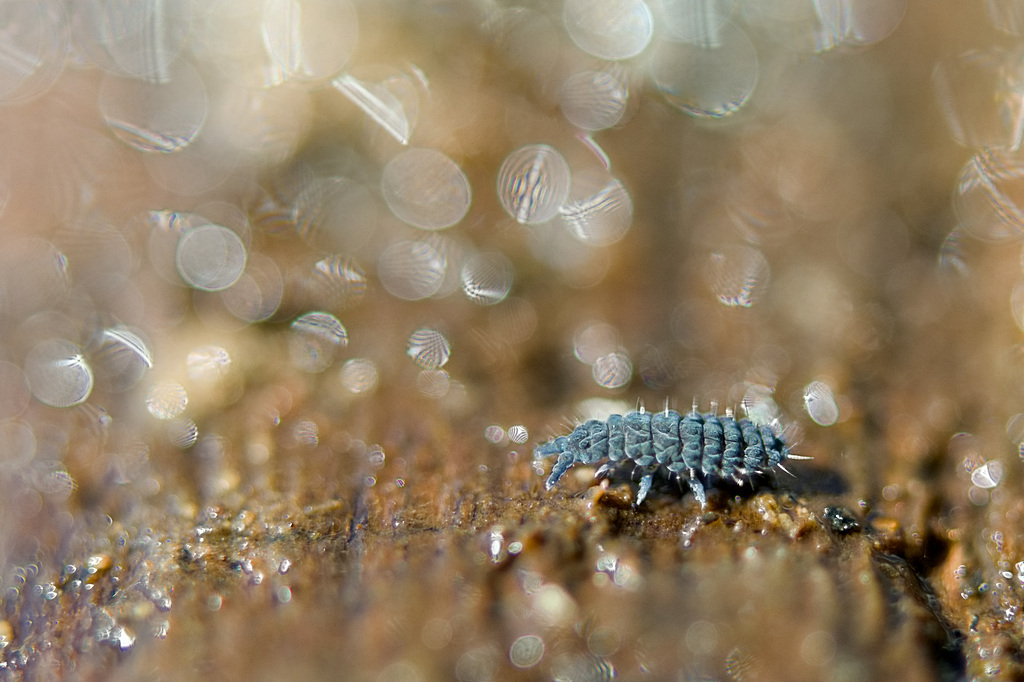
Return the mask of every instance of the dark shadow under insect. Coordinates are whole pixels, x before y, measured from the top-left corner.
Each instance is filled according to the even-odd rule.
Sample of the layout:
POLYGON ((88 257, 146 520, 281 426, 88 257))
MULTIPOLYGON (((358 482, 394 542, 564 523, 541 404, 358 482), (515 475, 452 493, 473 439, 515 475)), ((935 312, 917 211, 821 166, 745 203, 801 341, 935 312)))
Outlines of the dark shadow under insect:
POLYGON ((733 482, 741 487, 748 482, 753 489, 755 479, 776 468, 784 469, 782 461, 811 458, 792 454, 786 444, 770 426, 756 424, 745 418, 736 419, 728 412, 722 418, 713 413, 698 413, 695 406, 686 416, 669 409, 652 414, 642 410, 624 415, 612 415, 605 421, 591 419, 578 426, 571 433, 534 448, 534 458, 557 456, 545 486, 550 490, 571 466, 601 464, 596 475, 600 477, 619 471, 640 475, 636 506, 640 505, 649 493, 657 473, 686 482, 703 508, 707 506, 706 489, 722 482, 733 482))

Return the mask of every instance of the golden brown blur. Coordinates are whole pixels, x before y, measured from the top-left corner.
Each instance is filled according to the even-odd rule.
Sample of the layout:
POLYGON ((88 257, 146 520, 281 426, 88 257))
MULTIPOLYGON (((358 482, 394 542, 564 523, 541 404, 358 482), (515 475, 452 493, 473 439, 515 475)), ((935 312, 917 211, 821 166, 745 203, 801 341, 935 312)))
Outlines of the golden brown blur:
POLYGON ((355 682, 672 680, 855 682, 1024 678, 1024 0, 469 0, 0 0, 0 680, 351 680, 355 682), (804 460, 747 484, 712 487, 706 510, 675 480, 662 481, 639 507, 629 471, 602 482, 581 465, 545 491, 551 459, 533 458, 534 448, 587 419, 667 406, 685 413, 695 400, 699 410, 732 411, 777 430, 804 460))

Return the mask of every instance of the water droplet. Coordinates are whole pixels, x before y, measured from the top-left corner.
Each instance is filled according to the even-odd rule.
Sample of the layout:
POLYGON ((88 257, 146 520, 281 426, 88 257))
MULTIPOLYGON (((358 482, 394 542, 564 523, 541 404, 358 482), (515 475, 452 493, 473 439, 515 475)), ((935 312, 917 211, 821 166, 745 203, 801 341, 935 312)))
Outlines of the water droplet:
POLYGON ((597 131, 615 126, 622 118, 626 110, 629 91, 619 72, 584 70, 571 74, 563 84, 560 103, 563 114, 570 123, 584 130, 597 131))
POLYGON ((347 308, 356 304, 362 299, 366 292, 367 284, 367 278, 360 266, 352 259, 339 256, 333 256, 318 261, 314 267, 314 280, 318 300, 329 302, 327 306, 333 309, 347 308))
POLYGON ((758 75, 758 64, 755 49, 743 31, 730 22, 721 28, 717 42, 698 45, 665 41, 659 44, 652 61, 652 76, 656 85, 669 103, 685 112, 698 117, 720 118, 735 112, 745 104, 753 91, 758 75))
POLYGON ((686 43, 699 44, 715 44, 719 39, 717 35, 732 13, 735 0, 661 0, 661 17, 665 27, 673 39, 686 43))
POLYGON ((893 32, 901 22, 906 10, 907 0, 815 0, 815 7, 823 29, 830 38, 829 45, 856 46, 865 46, 881 41, 893 32))
POLYGON ((206 291, 218 291, 229 288, 238 281, 245 268, 247 254, 246 249, 240 238, 228 228, 211 223, 185 231, 178 242, 175 261, 179 273, 186 283, 195 288, 206 291))
POLYGON ((398 142, 404 145, 408 143, 415 125, 418 112, 418 100, 414 83, 408 75, 392 73, 382 79, 374 77, 358 78, 351 74, 345 74, 332 81, 332 85, 351 101, 398 142))
POLYGON ((1019 150, 1024 134, 1024 103, 1020 95, 1024 80, 1017 67, 1019 57, 1016 53, 999 48, 971 50, 939 63, 932 74, 935 91, 953 138, 960 144, 970 148, 997 147, 1019 150))
POLYGON ((66 19, 61 3, 53 1, 43 2, 25 2, 13 3, 6 7, 3 34, 5 58, 0 69, 0 103, 10 105, 23 103, 44 93, 56 80, 63 68, 68 44, 68 35, 66 19))
POLYGON ((186 359, 187 370, 190 378, 194 380, 215 380, 223 377, 227 372, 231 363, 231 357, 227 350, 219 346, 210 345, 196 348, 189 352, 186 359))
POLYGON ((528 145, 514 151, 506 157, 499 170, 497 185, 499 199, 507 212, 521 224, 532 224, 546 222, 555 216, 568 195, 571 179, 569 167, 562 155, 548 145, 528 145))
POLYGON ((24 364, 24 373, 33 396, 42 403, 55 407, 71 407, 84 402, 92 391, 94 379, 92 371, 77 345, 63 339, 48 339, 37 344, 29 351, 24 364))
POLYGON ((821 381, 813 381, 804 388, 804 402, 806 410, 813 421, 822 426, 833 426, 839 419, 839 410, 833 393, 829 385, 821 381))
POLYGON ((314 447, 319 444, 319 428, 316 422, 309 420, 304 420, 297 423, 293 429, 293 436, 298 443, 309 447, 314 447))
POLYGON ((744 246, 733 246, 714 252, 710 256, 706 272, 707 280, 719 301, 730 307, 751 307, 766 290, 770 272, 767 260, 757 249, 744 246))
POLYGON ((997 487, 1001 480, 1004 474, 1004 468, 1002 462, 998 460, 990 460, 971 472, 971 480, 973 485, 983 489, 991 489, 997 487))
POLYGON ((198 441, 198 428, 194 421, 190 419, 173 419, 167 423, 166 434, 169 442, 173 446, 183 450, 190 448, 198 441))
POLYGON ((106 124, 119 139, 139 151, 164 154, 178 151, 188 146, 199 133, 206 119, 208 105, 206 91, 201 77, 188 63, 178 60, 160 80, 148 81, 108 74, 101 84, 98 97, 98 106, 106 124))
POLYGON ((19 420, 7 420, 0 422, 0 441, 4 446, 0 451, 0 467, 9 468, 17 468, 27 463, 36 455, 37 441, 32 427, 28 424, 19 420))
POLYGON ((248 258, 245 269, 236 283, 220 293, 221 300, 228 311, 240 320, 247 322, 259 322, 270 318, 277 310, 283 296, 284 287, 282 275, 274 261, 261 253, 251 253, 248 258))
POLYGON ((653 34, 653 19, 649 8, 643 0, 567 0, 564 5, 563 21, 567 33, 579 48, 596 57, 607 60, 618 60, 631 58, 641 53, 651 41, 653 34))
POLYGON ((447 270, 447 258, 445 253, 432 243, 417 240, 396 242, 384 249, 378 260, 378 276, 383 287, 393 296, 406 300, 418 300, 429 297, 438 292, 444 281, 447 270))
POLYGON ((832 634, 824 631, 810 632, 803 640, 800 649, 801 657, 807 664, 815 666, 824 666, 831 662, 836 652, 836 643, 832 634))
POLYGON ((146 406, 151 415, 162 420, 170 420, 180 416, 184 411, 188 402, 188 396, 184 386, 175 382, 162 382, 153 385, 146 397, 146 406))
POLYGON ((510 647, 509 656, 511 662, 516 668, 523 669, 528 669, 537 665, 543 657, 545 649, 543 640, 539 637, 535 635, 525 635, 516 639, 510 647))
POLYGON ((620 240, 631 227, 633 216, 633 204, 630 196, 620 181, 603 173, 581 173, 573 177, 571 194, 566 202, 559 210, 562 220, 573 235, 582 242, 597 246, 607 246, 620 240))
POLYGON ((168 72, 179 55, 183 43, 190 31, 193 5, 186 0, 165 0, 160 2, 133 2, 128 4, 97 2, 76 3, 72 10, 76 49, 82 50, 97 66, 106 71, 152 82, 166 81, 168 72))
POLYGON ((463 291, 470 300, 485 305, 492 305, 500 302, 506 298, 511 289, 514 275, 513 266, 503 254, 496 252, 489 252, 474 255, 467 260, 461 271, 461 282, 463 291))
POLYGON ((954 206, 964 228, 980 239, 999 241, 1018 238, 1024 228, 1024 210, 1018 201, 1024 191, 1024 154, 996 149, 988 149, 974 156, 965 166, 961 174, 954 200, 954 206))
POLYGON ((133 354, 148 368, 152 368, 153 364, 151 352, 147 342, 140 333, 128 329, 120 326, 104 329, 102 335, 104 339, 118 345, 133 354))
POLYGON ((290 356, 293 364, 304 371, 315 373, 322 372, 332 363, 338 348, 346 346, 348 342, 347 330, 335 316, 324 312, 311 312, 298 317, 291 325, 293 332, 289 345, 290 356))
POLYGON ((694 654, 701 656, 709 655, 715 652, 719 644, 719 635, 716 627, 713 623, 703 620, 697 620, 690 625, 686 631, 685 640, 688 649, 694 654))
POLYGON ((629 357, 621 352, 613 352, 596 358, 592 370, 594 381, 604 388, 613 389, 620 388, 628 383, 632 376, 632 363, 629 357))
POLYGON ((505 439, 505 430, 499 425, 490 425, 485 429, 484 436, 487 441, 493 444, 501 444, 505 439))
POLYGON ((378 379, 378 372, 376 366, 372 361, 362 358, 352 358, 344 363, 340 375, 342 384, 350 393, 359 394, 371 392, 376 386, 378 379))
POLYGON ((342 69, 355 47, 359 33, 358 18, 354 6, 346 0, 269 0, 262 7, 262 30, 264 46, 275 67, 285 79, 313 80, 332 76, 342 69))
POLYGON ((397 217, 414 226, 431 230, 443 229, 458 223, 465 215, 471 204, 471 192, 468 179, 456 163, 437 150, 416 148, 404 151, 392 158, 383 171, 381 182, 381 191, 388 206, 397 217))
POLYGON ((514 425, 508 428, 508 438, 512 443, 519 444, 525 443, 529 438, 528 431, 524 425, 514 425))
POLYGON ((450 377, 446 371, 442 370, 423 370, 418 374, 416 382, 418 391, 426 396, 435 399, 439 399, 444 397, 448 394, 452 383, 450 377))
POLYGON ((615 351, 620 348, 621 342, 618 330, 612 325, 605 323, 597 323, 588 326, 578 331, 575 335, 573 343, 573 350, 576 358, 587 365, 593 365, 599 357, 604 356, 615 351))
POLYGON ((407 354, 412 358, 414 363, 425 369, 434 370, 443 367, 449 360, 451 352, 450 344, 447 338, 439 331, 427 328, 423 328, 413 332, 408 341, 407 354))

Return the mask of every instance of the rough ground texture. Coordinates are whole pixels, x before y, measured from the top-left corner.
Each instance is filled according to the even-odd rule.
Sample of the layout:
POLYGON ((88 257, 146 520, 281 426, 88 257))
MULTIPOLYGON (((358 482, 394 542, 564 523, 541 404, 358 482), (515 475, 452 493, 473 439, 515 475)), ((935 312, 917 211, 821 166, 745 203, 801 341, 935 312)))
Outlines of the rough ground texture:
POLYGON ((9 680, 500 680, 1024 680, 1024 467, 1016 451, 1024 438, 1021 251, 1020 20, 1011 3, 910 1, 890 35, 872 33, 885 17, 842 33, 823 28, 829 2, 734 2, 729 12, 756 52, 757 86, 724 117, 694 115, 654 75, 670 3, 654 3, 654 42, 637 56, 608 63, 571 42, 561 8, 450 2, 355 2, 355 47, 323 72, 299 72, 294 55, 339 44, 335 15, 310 1, 290 15, 271 3, 196 3, 160 19, 87 13, 91 3, 28 3, 5 31, 29 60, 41 34, 64 40, 51 78, 48 61, 10 73, 42 79, 0 110, 4 208, 0 218, 0 675, 9 680), (634 509, 635 482, 595 483, 592 469, 575 467, 552 492, 542 488, 549 461, 532 461, 533 447, 585 416, 665 404, 741 406, 780 420, 797 452, 815 458, 750 489, 713 490, 706 511, 670 484, 634 509), (473 190, 467 215, 450 228, 431 232, 401 222, 382 185, 383 168, 405 148, 330 82, 340 73, 392 88, 410 122, 409 146, 440 150, 460 166, 473 190), (533 142, 560 150, 576 177, 618 178, 633 204, 617 241, 558 217, 544 225, 520 225, 498 200, 498 169, 510 151, 533 142), (161 114, 209 107, 194 140, 154 115, 148 135, 129 134, 110 104, 145 104, 155 91, 124 95, 122 80, 161 88, 159 73, 125 73, 136 21, 163 37, 138 43, 147 64, 176 49, 202 80, 206 99, 158 106, 161 114), (629 94, 621 120, 588 136, 566 121, 563 82, 583 69, 612 75, 629 94), (227 246, 190 253, 180 245, 197 224, 188 214, 231 229, 244 250, 246 274, 226 288, 197 284, 194 266, 217 278, 233 266, 227 246), (332 313, 346 328, 344 344, 306 335, 292 322, 309 311, 332 313), (804 387, 822 381, 835 396, 835 424, 804 404, 804 387), (451 359, 409 349, 411 334, 438 329, 450 343, 451 359), (498 269, 467 277, 463 267, 473 253, 500 253, 498 269), (88 396, 53 395, 90 367, 88 396), (40 365, 47 338, 79 349, 40 365), (376 373, 366 382, 341 369, 357 358, 376 373), (408 260, 394 263, 392 246, 412 243, 408 260), (275 31, 285 18, 299 22, 293 33, 275 31))

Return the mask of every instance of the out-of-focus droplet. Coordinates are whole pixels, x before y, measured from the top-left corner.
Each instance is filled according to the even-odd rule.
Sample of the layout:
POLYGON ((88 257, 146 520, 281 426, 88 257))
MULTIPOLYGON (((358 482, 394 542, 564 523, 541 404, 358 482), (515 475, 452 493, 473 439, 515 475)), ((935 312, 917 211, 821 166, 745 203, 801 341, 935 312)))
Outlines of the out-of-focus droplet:
POLYGON ((210 381, 222 378, 230 368, 231 358, 227 350, 219 346, 209 345, 196 348, 189 352, 186 359, 186 364, 189 377, 193 380, 210 381))
POLYGON ((730 307, 749 307, 757 301, 767 288, 770 271, 767 260, 757 249, 743 246, 734 246, 712 253, 707 266, 706 275, 708 282, 719 301, 730 307))
POLYGON ((998 460, 990 460, 985 463, 971 472, 971 481, 974 486, 984 489, 991 489, 998 486, 1004 474, 1004 468, 1002 462, 998 460))
POLYGON ((147 341, 139 333, 122 326, 104 329, 102 335, 105 341, 116 344, 125 350, 133 354, 148 368, 153 368, 152 355, 147 341))
POLYGON ((25 376, 21 369, 12 363, 0 361, 0 420, 6 419, 17 416, 28 406, 31 396, 25 376))
POLYGON ((187 0, 135 0, 127 3, 98 0, 84 0, 70 5, 75 46, 98 66, 106 71, 155 83, 164 81, 190 30, 193 4, 187 0))
POLYGON ((506 157, 499 170, 497 184, 498 196, 505 210, 521 224, 532 224, 546 222, 555 216, 568 195, 571 182, 570 168, 564 158, 552 147, 545 145, 528 145, 514 151, 506 157))
POLYGON ((370 393, 375 388, 378 380, 378 371, 376 365, 370 360, 363 358, 352 358, 345 362, 340 373, 341 382, 345 389, 354 394, 370 393))
POLYGON ((471 204, 471 191, 468 179, 456 163, 438 150, 415 148, 406 150, 392 158, 384 169, 381 181, 381 191, 388 206, 397 217, 414 226, 431 230, 443 229, 458 223, 465 215, 471 204))
POLYGON ((167 438, 171 445, 182 450, 190 448, 198 441, 198 428, 194 421, 190 419, 173 419, 168 422, 166 429, 167 438))
POLYGON ((284 285, 281 272, 273 260, 260 253, 251 253, 248 257, 243 273, 231 287, 222 291, 220 295, 225 307, 232 315, 245 322, 259 322, 268 319, 277 311, 283 296, 284 285))
POLYGON ((485 305, 491 305, 504 301, 511 289, 514 275, 513 266, 503 254, 496 252, 488 252, 474 255, 467 260, 461 271, 461 282, 463 291, 470 300, 485 305))
POLYGON ((295 366, 304 371, 312 373, 319 373, 326 369, 333 361, 338 348, 346 346, 348 342, 347 330, 335 316, 324 312, 311 312, 298 317, 291 325, 293 333, 289 346, 291 360, 295 366))
POLYGON ((0 442, 4 443, 0 451, 0 468, 14 469, 25 465, 35 456, 37 447, 37 439, 31 426, 27 423, 17 420, 5 420, 0 423, 0 442))
POLYGON ((618 330, 612 325, 605 323, 596 323, 588 326, 576 332, 573 342, 573 350, 576 358, 587 365, 593 365, 599 358, 615 351, 621 347, 621 342, 618 330))
POLYGON ((579 240, 595 246, 607 246, 620 240, 632 225, 633 205, 630 195, 620 181, 600 172, 583 172, 573 176, 571 192, 566 202, 559 210, 562 220, 571 233, 579 240))
POLYGON ((1017 36, 1024 35, 1024 0, 987 0, 986 4, 989 17, 993 25, 999 30, 1010 35, 1017 36))
POLYGON ((489 442, 493 444, 499 444, 504 441, 506 436, 505 431, 500 425, 490 425, 485 429, 484 438, 489 442))
POLYGON ((251 167, 270 166, 284 162, 292 156, 303 139, 310 125, 313 114, 313 106, 308 87, 295 83, 285 83, 269 87, 246 87, 239 83, 221 84, 216 102, 220 115, 232 121, 232 125, 217 130, 219 139, 244 156, 246 164, 251 167))
POLYGON ((319 426, 315 421, 309 420, 303 420, 296 423, 292 430, 292 434, 298 444, 310 447, 314 447, 319 444, 319 426))
POLYGON ((393 296, 406 300, 418 300, 429 297, 437 293, 444 281, 447 268, 446 254, 433 243, 423 240, 401 241, 392 244, 381 252, 378 262, 378 276, 383 287, 393 296))
POLYGON ((898 26, 902 20, 906 10, 907 0, 815 0, 815 6, 824 31, 831 37, 831 44, 854 47, 874 44, 889 36, 898 26))
POLYGON ((51 461, 40 467, 40 470, 36 472, 37 476, 36 486, 37 490, 51 500, 64 500, 77 488, 77 484, 66 468, 57 461, 51 461))
POLYGON ((56 80, 62 71, 68 47, 68 33, 61 3, 54 0, 27 2, 13 2, 5 4, 3 25, 0 32, 0 104, 7 105, 20 104, 43 94, 56 80))
POLYGON ((447 372, 443 370, 431 370, 422 370, 417 376, 416 384, 419 392, 428 397, 438 399, 445 397, 451 388, 451 379, 447 372))
POLYGON ((719 39, 718 33, 728 20, 732 12, 735 0, 660 0, 660 17, 673 40, 702 45, 716 44, 719 39))
POLYGON ((303 184, 303 188, 294 201, 295 227, 302 238, 312 246, 325 251, 351 253, 360 249, 366 244, 377 230, 378 218, 378 204, 364 184, 344 177, 312 178, 303 184))
POLYGON ((502 305, 490 309, 489 322, 491 330, 496 337, 509 344, 518 344, 530 338, 537 329, 537 314, 533 305, 524 298, 509 298, 504 301, 502 305))
POLYGON ((347 0, 269 0, 264 3, 262 25, 264 44, 269 56, 284 78, 311 80, 329 77, 339 72, 348 60, 355 47, 359 33, 358 19, 354 6, 347 0))
POLYGON ((319 300, 324 301, 325 306, 334 309, 346 308, 354 305, 360 301, 365 294, 367 286, 367 279, 365 273, 354 259, 337 256, 332 256, 318 261, 314 266, 314 280, 319 300))
POLYGON ((988 149, 974 156, 964 167, 954 198, 954 206, 964 228, 976 237, 991 241, 999 241, 1019 238, 1024 228, 1024 154, 995 149, 988 149))
POLYGON ((194 288, 206 291, 218 291, 226 289, 236 283, 245 269, 247 251, 240 238, 231 230, 220 225, 208 224, 186 231, 180 238, 177 246, 175 259, 178 271, 184 281, 194 288))
POLYGON ((529 438, 529 433, 525 426, 521 425, 514 425, 509 428, 507 434, 508 438, 512 443, 519 444, 524 444, 529 438))
POLYGON ((188 404, 188 396, 186 390, 181 384, 174 382, 161 382, 153 385, 147 395, 146 406, 150 414, 160 420, 171 420, 181 416, 188 404))
POLYGON ((813 381, 804 388, 804 402, 806 410, 813 421, 822 426, 832 426, 839 420, 839 410, 832 390, 829 385, 821 381, 813 381))
POLYGON ((520 669, 529 669, 534 667, 540 662, 543 657, 545 649, 544 642, 539 636, 533 635, 525 635, 516 639, 512 644, 509 651, 509 659, 513 666, 520 669))
POLYGON ((1000 147, 1012 150, 1020 149, 1024 136, 1024 76, 1019 70, 1019 54, 998 48, 972 50, 938 64, 933 73, 934 88, 954 140, 970 148, 1000 147))
POLYGON ((415 126, 419 108, 416 90, 411 78, 404 74, 392 74, 380 80, 372 78, 358 78, 351 74, 343 74, 332 81, 332 85, 365 113, 374 122, 401 144, 408 144, 415 126))
POLYGON ((758 62, 754 47, 743 31, 731 23, 726 23, 718 34, 718 42, 701 44, 678 43, 665 41, 659 44, 653 57, 651 71, 655 84, 670 104, 689 114, 704 118, 720 118, 738 111, 751 96, 758 77, 758 62))
POLYGON ((49 339, 40 342, 31 349, 25 359, 23 368, 27 382, 34 397, 42 403, 55 407, 65 408, 80 404, 87 399, 93 388, 94 378, 92 370, 82 354, 78 346, 64 339, 49 339))
POLYGON ((106 124, 119 139, 135 149, 145 152, 171 153, 186 148, 199 133, 206 118, 208 104, 205 86, 198 73, 185 62, 179 61, 161 82, 150 82, 107 74, 101 85, 98 97, 98 106, 106 124))
POLYGON ((596 131, 612 127, 621 120, 626 110, 629 92, 626 84, 619 73, 609 70, 602 71, 585 70, 572 73, 563 84, 560 103, 563 114, 570 123, 584 130, 596 131))
POLYGON ((69 293, 71 287, 67 258, 49 242, 40 239, 31 238, 23 240, 8 240, 0 252, 0 290, 5 314, 14 318, 24 317, 32 313, 52 307, 69 293))
POLYGON ((964 275, 968 273, 970 268, 963 244, 963 229, 959 227, 952 230, 944 239, 939 249, 939 264, 942 269, 964 275))
POLYGON ((593 364, 592 371, 595 382, 604 388, 615 389, 623 387, 631 380, 633 367, 629 356, 621 352, 613 352, 597 358, 593 364))
POLYGON ((563 20, 566 31, 575 44, 586 52, 601 59, 612 60, 628 59, 641 53, 651 41, 653 34, 653 19, 649 8, 643 0, 568 0, 564 3, 563 20))
POLYGON ((414 363, 423 368, 432 370, 442 368, 448 361, 451 354, 451 347, 447 338, 439 331, 427 328, 422 328, 413 332, 408 341, 407 354, 412 359, 414 363))

